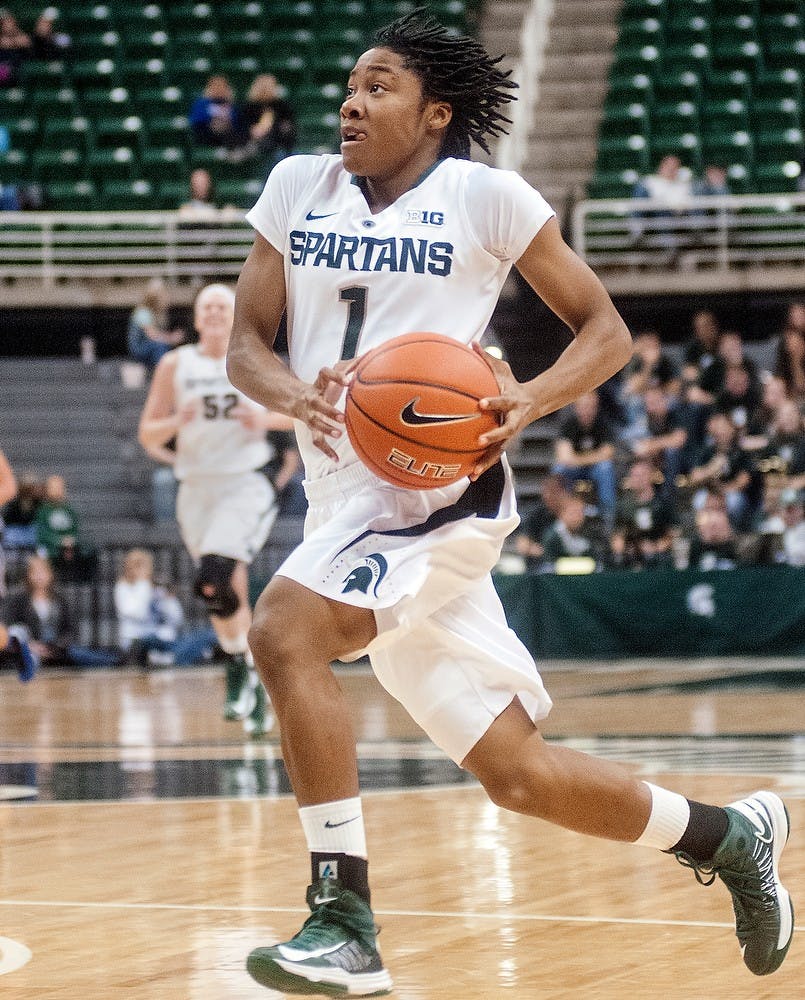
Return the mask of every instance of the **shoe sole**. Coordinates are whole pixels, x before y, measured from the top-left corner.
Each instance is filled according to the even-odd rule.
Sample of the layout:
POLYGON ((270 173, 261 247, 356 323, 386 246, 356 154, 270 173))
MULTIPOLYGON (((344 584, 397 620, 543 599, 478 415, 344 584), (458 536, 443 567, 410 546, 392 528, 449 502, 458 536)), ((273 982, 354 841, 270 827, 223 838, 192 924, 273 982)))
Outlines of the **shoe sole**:
POLYGON ((790 836, 790 819, 787 808, 781 798, 774 793, 766 791, 759 791, 736 803, 731 804, 731 808, 736 809, 746 816, 751 817, 751 812, 746 812, 740 807, 745 803, 758 803, 764 810, 771 823, 773 832, 772 863, 772 872, 780 910, 780 932, 778 938, 778 945, 773 964, 761 973, 754 974, 767 975, 777 970, 785 958, 793 938, 794 924, 794 908, 790 895, 780 881, 778 869, 779 860, 790 836))
POLYGON ((299 967, 292 963, 267 957, 253 952, 247 959, 247 970, 250 976, 261 985, 285 994, 340 997, 359 996, 368 997, 388 995, 392 989, 392 979, 386 970, 361 976, 359 982, 355 982, 356 976, 337 968, 327 969, 326 974, 332 978, 341 978, 342 982, 328 981, 314 978, 318 971, 308 967, 304 976, 293 970, 299 967))

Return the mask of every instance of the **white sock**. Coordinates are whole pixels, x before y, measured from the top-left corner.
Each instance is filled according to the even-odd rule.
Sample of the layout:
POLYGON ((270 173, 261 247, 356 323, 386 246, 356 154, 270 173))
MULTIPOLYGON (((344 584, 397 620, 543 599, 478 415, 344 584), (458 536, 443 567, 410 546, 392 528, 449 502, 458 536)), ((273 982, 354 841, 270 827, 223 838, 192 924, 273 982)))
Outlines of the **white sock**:
POLYGON ((305 807, 298 809, 309 852, 325 853, 329 852, 345 854, 367 859, 368 855, 361 801, 358 797, 305 807))
POLYGON ((652 810, 646 827, 641 835, 634 843, 641 846, 645 846, 667 851, 679 842, 687 828, 690 816, 690 805, 684 796, 644 781, 650 790, 652 797, 652 810))
POLYGON ((247 636, 245 632, 233 638, 217 636, 218 643, 223 651, 230 655, 245 654, 248 650, 247 636))

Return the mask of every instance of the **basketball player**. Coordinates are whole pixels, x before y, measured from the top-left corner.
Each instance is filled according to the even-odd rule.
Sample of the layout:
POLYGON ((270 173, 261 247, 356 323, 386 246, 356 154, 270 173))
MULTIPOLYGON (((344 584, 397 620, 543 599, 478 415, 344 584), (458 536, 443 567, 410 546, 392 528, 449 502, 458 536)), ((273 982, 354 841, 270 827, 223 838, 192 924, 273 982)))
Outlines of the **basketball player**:
MULTIPOLYGON (((10 667, 16 669, 19 679, 24 682, 31 681, 40 665, 38 659, 30 647, 26 630, 19 626, 5 627, 3 615, 6 592, 5 556, 2 545, 3 520, 0 514, 0 670, 10 667)), ((17 495, 18 487, 17 479, 4 452, 0 448, 0 510, 17 495)))
POLYGON ((186 344, 167 353, 158 363, 140 420, 138 440, 149 453, 166 453, 165 445, 175 437, 174 472, 180 483, 177 499, 177 518, 184 543, 198 567, 195 590, 205 603, 220 646, 226 656, 226 719, 243 719, 246 731, 257 738, 272 725, 267 713, 265 693, 250 665, 247 636, 252 617, 248 597, 248 565, 264 544, 276 516, 275 494, 266 477, 258 472, 272 457, 265 432, 290 427, 289 418, 270 412, 239 392, 227 378, 225 358, 233 323, 234 292, 226 286, 212 283, 199 292, 194 305, 194 324, 199 337, 198 344, 186 344))
POLYGON ((469 162, 470 144, 502 131, 500 106, 513 86, 474 39, 453 37, 423 13, 413 13, 382 30, 351 72, 341 112, 341 155, 292 156, 275 167, 249 218, 258 233, 239 280, 228 367, 232 381, 257 402, 295 417, 310 506, 304 541, 281 567, 258 601, 249 642, 280 721, 283 751, 311 856, 310 916, 298 934, 285 943, 253 950, 246 967, 259 983, 283 993, 384 995, 392 986, 376 945, 353 733, 345 700, 329 665, 367 652, 377 677, 446 753, 478 778, 496 804, 576 831, 671 852, 709 883, 718 875, 732 893, 745 963, 759 976, 776 970, 792 937, 792 909, 776 867, 789 830, 786 810, 778 796, 765 791, 725 808, 702 804, 636 779, 629 770, 544 741, 537 726, 552 705, 531 657, 507 625, 490 577, 505 537, 518 523, 504 445, 526 425, 590 391, 620 369, 632 355, 629 334, 600 282, 564 242, 550 206, 516 174, 469 162), (398 334, 424 329, 478 344, 512 264, 576 335, 554 366, 521 385, 504 362, 493 362, 501 393, 480 403, 501 415, 501 427, 480 437, 488 451, 469 477, 440 489, 410 492, 379 481, 357 459, 344 432, 341 395, 357 356, 398 334), (290 368, 272 350, 278 322, 287 307, 290 368))

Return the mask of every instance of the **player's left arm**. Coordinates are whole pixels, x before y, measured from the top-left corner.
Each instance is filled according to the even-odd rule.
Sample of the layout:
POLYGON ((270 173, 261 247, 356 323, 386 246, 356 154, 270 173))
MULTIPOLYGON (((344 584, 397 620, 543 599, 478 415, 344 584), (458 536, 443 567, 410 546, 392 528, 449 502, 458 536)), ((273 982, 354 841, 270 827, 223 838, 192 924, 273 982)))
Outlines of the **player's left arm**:
POLYGON ((565 406, 583 394, 596 388, 621 369, 632 357, 632 340, 629 331, 599 279, 563 240, 557 221, 553 218, 544 224, 515 265, 528 283, 552 311, 567 324, 575 337, 551 367, 530 381, 519 384, 506 363, 484 355, 491 365, 500 385, 500 396, 480 400, 481 409, 496 410, 501 416, 501 426, 479 438, 481 444, 489 446, 484 458, 473 472, 471 478, 476 478, 498 460, 507 442, 528 424, 565 406))
POLYGON ((0 450, 0 506, 12 500, 17 494, 18 490, 18 486, 16 477, 9 462, 4 453, 0 450))

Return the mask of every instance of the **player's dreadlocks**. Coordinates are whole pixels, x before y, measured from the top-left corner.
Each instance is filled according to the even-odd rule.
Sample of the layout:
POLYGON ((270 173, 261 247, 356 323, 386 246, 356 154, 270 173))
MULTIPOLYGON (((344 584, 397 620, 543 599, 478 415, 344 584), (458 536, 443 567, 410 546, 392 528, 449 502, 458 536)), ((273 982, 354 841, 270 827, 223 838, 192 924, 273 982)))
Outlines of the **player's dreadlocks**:
POLYGON ((453 35, 420 7, 375 32, 375 43, 395 52, 403 58, 405 67, 420 77, 425 98, 449 102, 452 108, 452 120, 447 128, 441 151, 442 156, 469 159, 471 139, 489 154, 486 137, 507 133, 502 123, 512 124, 498 109, 500 105, 517 99, 507 91, 517 88, 517 84, 509 79, 510 71, 503 72, 496 67, 503 57, 491 58, 480 43, 468 36, 453 35))

